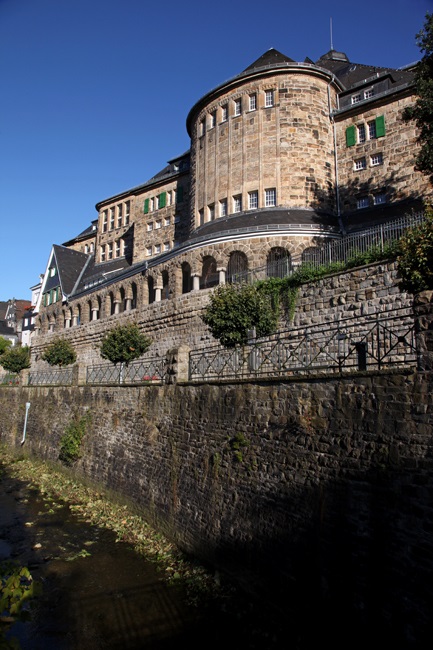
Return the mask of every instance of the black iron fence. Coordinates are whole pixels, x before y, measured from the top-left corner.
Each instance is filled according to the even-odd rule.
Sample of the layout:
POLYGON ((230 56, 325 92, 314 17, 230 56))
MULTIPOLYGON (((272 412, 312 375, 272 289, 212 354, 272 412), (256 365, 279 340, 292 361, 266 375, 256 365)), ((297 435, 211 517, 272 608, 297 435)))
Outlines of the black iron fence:
POLYGON ((149 384, 162 384, 166 369, 166 360, 162 357, 150 357, 132 362, 128 365, 120 364, 115 365, 111 364, 101 364, 88 367, 86 373, 86 383, 94 385, 101 384, 124 384, 136 383, 149 384))
POLYGON ((41 371, 29 372, 28 385, 72 385, 74 382, 74 366, 62 369, 52 369, 41 371))
POLYGON ((247 346, 228 349, 218 345, 190 352, 189 380, 195 381, 281 377, 311 373, 348 372, 356 370, 378 370, 393 367, 415 367, 417 360, 414 321, 411 308, 404 308, 358 317, 348 318, 309 327, 295 328, 258 340, 254 340, 254 332, 247 346))

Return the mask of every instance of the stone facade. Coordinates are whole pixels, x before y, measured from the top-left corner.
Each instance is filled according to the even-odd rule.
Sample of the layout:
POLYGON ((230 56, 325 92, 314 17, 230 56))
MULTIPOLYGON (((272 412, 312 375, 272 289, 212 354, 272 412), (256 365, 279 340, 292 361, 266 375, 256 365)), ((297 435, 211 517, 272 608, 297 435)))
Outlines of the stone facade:
MULTIPOLYGON (((272 49, 243 72, 203 96, 190 110, 186 123, 191 140, 191 150, 169 162, 164 169, 142 185, 97 203, 98 219, 92 228, 65 244, 67 248, 87 253, 80 264, 63 255, 68 268, 49 269, 59 281, 55 292, 50 278, 44 278, 32 347, 38 349, 49 331, 81 340, 83 334, 66 331, 84 325, 92 339, 94 331, 104 330, 111 321, 130 318, 150 326, 148 313, 155 324, 164 321, 165 314, 186 310, 185 320, 196 313, 197 293, 257 269, 266 277, 275 260, 283 261, 287 272, 301 262, 306 250, 340 238, 345 232, 394 218, 404 210, 417 209, 432 192, 425 177, 414 169, 417 131, 414 124, 402 122, 402 109, 413 101, 413 70, 393 71, 354 65, 343 54, 332 51, 316 62, 297 63, 272 49), (63 290, 62 274, 68 278, 70 290, 63 290), (167 301, 174 301, 172 305, 152 306, 167 301)), ((173 347, 168 333, 165 348, 173 347)))

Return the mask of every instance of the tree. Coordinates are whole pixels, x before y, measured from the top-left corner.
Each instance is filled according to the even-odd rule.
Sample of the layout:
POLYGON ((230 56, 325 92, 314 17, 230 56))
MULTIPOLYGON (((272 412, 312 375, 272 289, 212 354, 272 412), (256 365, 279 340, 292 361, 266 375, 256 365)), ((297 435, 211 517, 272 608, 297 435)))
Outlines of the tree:
POLYGON ((415 76, 415 86, 418 97, 415 103, 404 110, 403 115, 404 121, 414 120, 419 130, 417 141, 422 146, 416 158, 416 169, 428 175, 433 184, 433 14, 427 13, 424 26, 416 36, 417 45, 424 54, 416 69, 415 76))
POLYGON ((0 337, 0 356, 5 352, 6 352, 11 345, 12 343, 10 339, 7 339, 1 336, 0 337))
POLYGON ((25 346, 23 347, 12 347, 0 356, 0 364, 7 372, 20 373, 24 369, 30 368, 30 348, 25 346))
POLYGON ((103 338, 100 347, 100 353, 103 359, 107 359, 115 364, 120 363, 127 366, 131 361, 138 358, 147 351, 152 341, 147 337, 141 333, 137 324, 118 325, 106 333, 103 338))
POLYGON ((56 339, 46 348, 41 357, 45 361, 52 366, 57 365, 61 367, 69 365, 76 361, 76 353, 70 341, 59 337, 56 339))
POLYGON ((203 314, 202 319, 209 328, 213 336, 217 339, 226 347, 232 347, 246 344, 248 339, 248 331, 255 328, 257 337, 269 335, 275 330, 278 320, 278 311, 272 303, 271 297, 255 285, 240 284, 226 284, 218 286, 212 294, 203 314))

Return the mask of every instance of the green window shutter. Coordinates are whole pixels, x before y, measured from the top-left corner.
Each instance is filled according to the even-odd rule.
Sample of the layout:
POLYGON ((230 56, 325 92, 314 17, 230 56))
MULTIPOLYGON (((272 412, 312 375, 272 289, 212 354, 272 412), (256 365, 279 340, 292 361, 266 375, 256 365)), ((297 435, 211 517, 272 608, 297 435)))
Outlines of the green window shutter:
POLYGON ((377 117, 375 121, 376 125, 376 137, 383 137, 385 134, 385 120, 383 115, 377 117))
POLYGON ((183 201, 183 187, 181 186, 177 188, 177 196, 176 201, 179 203, 183 201))
POLYGON ((162 208, 166 206, 166 192, 164 192, 159 195, 159 208, 162 208))
POLYGON ((352 146, 356 144, 356 130, 354 125, 353 125, 346 128, 346 144, 348 147, 352 146))
POLYGON ((144 209, 143 207, 144 214, 147 214, 149 211, 149 198, 146 198, 144 202, 144 209))

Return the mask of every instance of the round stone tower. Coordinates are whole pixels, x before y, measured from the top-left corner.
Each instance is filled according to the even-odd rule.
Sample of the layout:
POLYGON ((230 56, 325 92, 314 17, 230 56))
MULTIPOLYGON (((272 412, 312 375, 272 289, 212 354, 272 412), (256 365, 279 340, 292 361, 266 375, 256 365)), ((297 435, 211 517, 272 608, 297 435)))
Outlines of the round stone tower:
POLYGON ((272 48, 240 74, 209 92, 194 105, 187 118, 187 127, 191 140, 191 225, 193 230, 221 217, 243 216, 243 222, 249 216, 256 222, 264 215, 274 214, 275 219, 282 219, 291 211, 291 219, 295 218, 296 210, 301 208, 304 216, 309 212, 314 221, 319 214, 332 215, 335 205, 334 197, 335 177, 334 153, 335 147, 333 125, 329 115, 337 106, 337 93, 342 87, 330 72, 312 63, 297 63, 272 48))

